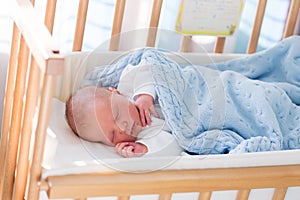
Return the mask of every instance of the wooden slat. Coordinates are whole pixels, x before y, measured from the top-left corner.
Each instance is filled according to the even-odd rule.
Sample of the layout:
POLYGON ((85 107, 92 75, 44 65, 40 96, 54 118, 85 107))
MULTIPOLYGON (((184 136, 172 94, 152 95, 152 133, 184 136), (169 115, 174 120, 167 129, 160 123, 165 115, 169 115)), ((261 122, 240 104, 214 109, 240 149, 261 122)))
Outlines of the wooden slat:
POLYGON ((121 33, 122 25, 124 14, 125 7, 126 1, 127 0, 117 0, 116 5, 115 11, 114 14, 114 19, 112 29, 110 44, 109 50, 111 51, 115 51, 119 49, 120 33, 121 33))
POLYGON ((190 46, 192 38, 192 36, 183 36, 181 37, 180 50, 178 51, 183 52, 189 52, 190 50, 190 46))
POLYGON ((160 194, 159 196, 159 200, 171 200, 172 196, 172 194, 160 194))
POLYGON ((56 8, 57 0, 48 0, 47 2, 46 9, 45 18, 44 22, 50 33, 52 34, 54 25, 55 14, 56 8))
POLYGON ((13 101, 12 114, 11 123, 9 131, 9 136, 8 143, 5 160, 5 169, 3 187, 3 195, 4 199, 10 199, 12 198, 14 178, 15 174, 16 165, 20 133, 23 114, 23 98, 25 93, 26 77, 28 66, 28 60, 29 50, 27 46, 23 37, 21 37, 20 45, 20 49, 18 61, 16 81, 14 94, 13 101))
MULTIPOLYGON (((11 120, 11 112, 13 105, 13 100, 15 83, 17 67, 18 54, 19 50, 20 36, 20 32, 15 23, 14 24, 13 29, 12 42, 10 56, 8 72, 8 75, 6 83, 6 92, 4 102, 4 111, 2 121, 1 139, 0 154, 0 177, 4 177, 5 169, 5 164, 7 148, 8 145, 9 131, 11 120)), ((4 178, 0 178, 0 197, 2 196, 3 190, 2 191, 3 187, 4 178)))
POLYGON ((216 44, 215 43, 214 53, 223 53, 224 48, 225 44, 225 39, 227 38, 223 37, 217 37, 216 44))
POLYGON ((256 16, 255 18, 253 27, 251 35, 248 46, 247 53, 252 53, 256 52, 257 47, 260 33, 263 20, 266 6, 267 2, 267 0, 259 0, 258 6, 257 7, 256 16))
POLYGON ((157 33, 157 29, 159 22, 161 10, 163 0, 154 0, 153 3, 151 18, 149 28, 147 40, 146 46, 150 47, 154 47, 155 45, 156 37, 157 33))
POLYGON ((250 190, 246 189, 248 190, 242 190, 238 191, 237 197, 236 200, 248 200, 250 194, 250 190))
POLYGON ((292 2, 291 2, 288 16, 285 29, 283 36, 283 38, 286 38, 292 35, 293 35, 295 27, 298 17, 299 10, 300 6, 300 1, 298 0, 292 0, 292 2))
POLYGON ((199 195, 199 196, 198 200, 210 200, 212 193, 210 192, 201 192, 199 195))
POLYGON ((272 200, 284 200, 287 190, 287 188, 276 188, 273 195, 272 200))
POLYGON ((130 196, 120 196, 119 195, 118 200, 130 200, 130 196))
POLYGON ((231 168, 187 170, 156 171, 149 173, 116 173, 98 173, 77 175, 53 176, 47 178, 47 185, 51 185, 47 192, 50 198, 62 198, 71 197, 75 198, 85 196, 93 197, 98 196, 125 196, 135 194, 150 194, 154 191, 160 194, 165 194, 177 192, 185 192, 227 190, 246 190, 254 188, 276 188, 300 185, 300 165, 291 165, 289 166, 252 167, 240 168, 231 168))
POLYGON ((41 179, 42 165, 46 135, 46 130, 48 126, 49 117, 50 113, 51 101, 53 95, 54 81, 55 76, 49 75, 45 75, 42 90, 42 94, 40 100, 39 112, 38 116, 37 127, 35 134, 35 142, 33 151, 33 155, 31 167, 30 172, 29 186, 28 199, 33 200, 37 200, 39 196, 39 183, 41 179))
POLYGON ((84 32, 86 21, 87 12, 88 8, 89 0, 80 0, 79 2, 77 18, 76 26, 75 30, 75 34, 73 43, 73 47, 72 51, 81 51, 83 42, 84 32))
POLYGON ((15 199, 22 199, 24 198, 26 186, 29 163, 29 155, 31 138, 32 128, 32 123, 35 112, 36 103, 39 89, 39 83, 40 71, 33 57, 32 56, 32 61, 30 69, 29 78, 28 89, 26 95, 26 100, 24 117, 24 121, 21 133, 20 140, 20 149, 18 159, 18 163, 14 188, 14 195, 13 195, 15 199))

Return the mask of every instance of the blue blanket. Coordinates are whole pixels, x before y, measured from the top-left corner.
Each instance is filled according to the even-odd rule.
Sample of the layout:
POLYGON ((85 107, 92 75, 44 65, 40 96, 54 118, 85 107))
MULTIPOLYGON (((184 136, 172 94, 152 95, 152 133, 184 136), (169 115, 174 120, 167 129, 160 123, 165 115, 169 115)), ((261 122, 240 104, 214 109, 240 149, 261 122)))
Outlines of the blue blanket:
POLYGON ((300 37, 295 36, 284 40, 268 50, 237 59, 205 66, 188 65, 183 67, 169 58, 162 52, 156 49, 148 48, 135 51, 126 55, 117 62, 107 67, 96 68, 86 76, 82 86, 92 85, 116 87, 122 71, 128 64, 137 65, 143 60, 149 63, 161 107, 167 122, 178 142, 186 151, 198 154, 211 154, 234 153, 280 150, 300 148, 300 96, 300 37))

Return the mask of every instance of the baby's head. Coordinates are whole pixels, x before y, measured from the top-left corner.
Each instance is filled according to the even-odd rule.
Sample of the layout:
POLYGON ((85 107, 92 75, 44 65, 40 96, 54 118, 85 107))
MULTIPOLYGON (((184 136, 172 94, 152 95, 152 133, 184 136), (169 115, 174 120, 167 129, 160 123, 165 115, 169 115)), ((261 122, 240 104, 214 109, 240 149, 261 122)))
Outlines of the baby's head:
POLYGON ((118 93, 100 87, 90 86, 77 90, 66 103, 66 117, 69 125, 78 136, 88 141, 97 142, 101 142, 108 145, 113 146, 121 142, 133 142, 142 128, 137 107, 122 95, 118 93))

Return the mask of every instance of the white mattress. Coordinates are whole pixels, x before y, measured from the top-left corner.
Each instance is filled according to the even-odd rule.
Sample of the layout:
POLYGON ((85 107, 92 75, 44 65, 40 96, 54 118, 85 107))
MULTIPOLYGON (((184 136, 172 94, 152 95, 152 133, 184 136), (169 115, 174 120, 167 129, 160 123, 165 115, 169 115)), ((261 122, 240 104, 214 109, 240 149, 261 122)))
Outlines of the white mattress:
POLYGON ((66 122, 64 114, 65 104, 57 99, 53 99, 49 127, 47 131, 47 138, 45 150, 44 163, 43 178, 54 175, 74 174, 116 170, 125 171, 136 172, 171 169, 219 168, 236 167, 263 166, 291 165, 296 164, 300 164, 300 150, 279 151, 241 154, 231 155, 195 155, 191 156, 183 153, 176 156, 171 156, 130 158, 121 158, 114 152, 114 148, 97 143, 91 143, 83 140, 74 135, 66 122))

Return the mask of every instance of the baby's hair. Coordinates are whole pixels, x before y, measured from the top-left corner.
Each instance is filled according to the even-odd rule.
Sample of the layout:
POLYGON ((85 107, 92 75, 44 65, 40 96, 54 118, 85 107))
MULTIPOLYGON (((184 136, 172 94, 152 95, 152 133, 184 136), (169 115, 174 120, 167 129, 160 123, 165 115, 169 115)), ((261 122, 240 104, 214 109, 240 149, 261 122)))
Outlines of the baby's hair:
POLYGON ((65 113, 66 120, 69 126, 76 135, 82 138, 91 141, 96 139, 91 136, 93 131, 89 130, 90 124, 96 122, 93 122, 93 114, 96 106, 107 106, 107 101, 105 101, 109 96, 110 92, 106 89, 101 87, 91 86, 87 86, 89 87, 82 88, 73 93, 66 102, 66 106, 65 113))
POLYGON ((78 134, 76 127, 75 122, 75 121, 73 113, 73 107, 72 103, 73 97, 75 94, 74 94, 70 96, 66 103, 65 114, 66 120, 68 124, 72 130, 77 136, 78 134))

